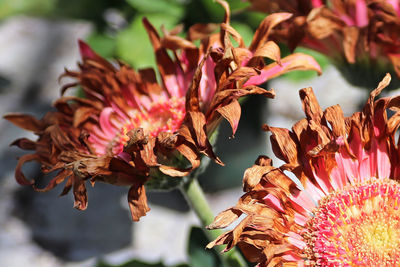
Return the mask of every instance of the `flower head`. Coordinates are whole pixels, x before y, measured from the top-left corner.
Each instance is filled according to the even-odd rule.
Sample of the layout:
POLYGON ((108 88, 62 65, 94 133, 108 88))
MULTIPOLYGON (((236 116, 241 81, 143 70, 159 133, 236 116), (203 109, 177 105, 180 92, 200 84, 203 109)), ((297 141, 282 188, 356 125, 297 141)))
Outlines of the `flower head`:
MULTIPOLYGON (((267 17, 263 20, 254 35, 251 45, 247 48, 241 36, 230 24, 230 13, 228 4, 224 1, 217 1, 225 8, 225 17, 218 33, 213 33, 217 25, 211 24, 196 24, 189 28, 186 39, 178 37, 179 29, 175 29, 170 32, 163 30, 164 36, 160 36, 151 24, 145 19, 144 24, 149 36, 155 52, 159 71, 165 88, 170 91, 177 91, 186 96, 185 117, 182 127, 178 130, 177 135, 181 142, 176 143, 176 149, 192 163, 189 172, 200 164, 199 152, 204 154, 221 164, 223 163, 216 157, 208 140, 218 126, 222 118, 226 119, 230 124, 234 135, 237 129, 241 113, 240 105, 238 101, 240 97, 252 94, 258 94, 270 97, 274 97, 274 92, 265 90, 257 86, 268 80, 293 70, 316 70, 320 75, 321 71, 319 64, 311 57, 301 53, 297 53, 281 58, 279 47, 272 41, 268 40, 271 30, 279 24, 291 17, 289 13, 277 13, 267 17), (200 39, 200 46, 196 47, 194 42, 200 39), (264 58, 272 60, 270 64, 265 63, 264 58), (231 37, 237 44, 237 48, 232 44, 231 37)), ((162 171, 167 174, 176 176, 187 175, 187 170, 183 171, 176 168, 169 168, 163 167, 162 171)))
POLYGON ((355 113, 350 117, 344 117, 339 105, 329 107, 323 112, 310 88, 301 89, 300 95, 307 118, 296 123, 291 130, 266 126, 265 129, 272 132, 271 141, 274 153, 286 163, 278 168, 273 166, 270 159, 264 156, 260 156, 253 167, 246 170, 243 181, 245 194, 241 197, 237 205, 219 214, 209 228, 222 228, 232 223, 244 212, 247 216, 232 230, 222 235, 208 246, 227 244, 226 251, 237 244, 250 261, 259 262, 259 266, 291 266, 398 266, 400 262, 400 218, 399 149, 395 141, 395 133, 400 124, 399 117, 399 97, 374 99, 391 80, 388 74, 370 96, 362 112, 355 113), (389 108, 395 112, 389 119, 387 114, 389 108))
POLYGON ((164 31, 163 39, 145 18, 143 22, 153 46, 162 83, 158 83, 154 69, 135 70, 121 62, 113 63, 102 58, 83 42, 79 42, 82 60, 77 71, 66 70, 63 76, 71 77, 74 81, 63 86, 61 94, 73 87, 81 86, 85 98, 64 96, 54 102, 57 111, 46 114, 41 120, 22 114, 9 114, 4 117, 17 125, 38 135, 38 141, 19 139, 13 143, 23 149, 34 150, 34 153, 21 157, 16 170, 16 180, 23 184, 32 184, 36 190, 46 191, 66 180, 64 194, 73 186, 77 208, 85 210, 87 203, 85 180, 98 181, 114 184, 130 186, 128 197, 133 220, 137 220, 148 211, 144 185, 165 189, 175 186, 183 179, 169 179, 173 176, 186 176, 200 165, 200 154, 204 154, 222 165, 221 160, 215 155, 209 139, 223 118, 227 119, 235 134, 240 116, 239 98, 246 95, 257 94, 272 97, 275 93, 255 86, 290 70, 303 69, 313 69, 320 72, 319 66, 312 57, 297 53, 281 59, 278 45, 267 41, 269 31, 280 22, 289 18, 289 14, 279 14, 266 18, 257 31, 250 49, 245 47, 242 38, 229 24, 229 8, 226 2, 218 1, 225 7, 226 15, 218 33, 212 34, 216 27, 212 24, 191 26, 188 39, 178 38, 176 29, 170 32, 164 31), (22 175, 21 166, 30 160, 39 161, 45 173, 59 171, 46 188, 39 189, 22 175), (264 56, 276 61, 266 66, 263 60, 264 56), (238 42, 239 47, 233 47, 230 36, 238 42), (200 38, 200 47, 196 47, 192 41, 200 38))
MULTIPOLYGON (((318 51, 328 56, 344 75, 350 83, 370 88, 378 78, 388 71, 395 73, 400 78, 400 4, 398 0, 393 1, 381 0, 376 1, 368 0, 359 0, 331 1, 327 0, 291 1, 273 1, 251 0, 254 9, 269 12, 290 12, 294 15, 290 21, 273 34, 278 40, 287 43, 291 49, 301 45, 318 51)), ((395 81, 392 87, 397 88, 399 82, 395 81)))

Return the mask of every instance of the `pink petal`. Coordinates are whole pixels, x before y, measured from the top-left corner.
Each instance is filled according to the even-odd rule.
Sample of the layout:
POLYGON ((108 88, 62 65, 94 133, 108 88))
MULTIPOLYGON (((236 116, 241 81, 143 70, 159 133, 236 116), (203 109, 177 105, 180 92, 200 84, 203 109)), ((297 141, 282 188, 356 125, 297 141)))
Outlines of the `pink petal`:
POLYGON ((105 108, 104 108, 100 115, 99 121, 101 129, 108 139, 114 138, 116 130, 110 122, 110 117, 113 112, 113 110, 111 107, 107 107, 105 108))
POLYGON ((210 56, 205 61, 204 65, 202 69, 202 75, 200 83, 200 94, 202 101, 206 106, 210 105, 212 99, 215 93, 216 87, 216 82, 214 74, 215 64, 210 56))
POLYGON ((302 237, 298 234, 294 232, 289 232, 287 233, 288 239, 288 241, 292 244, 300 249, 304 249, 306 245, 306 243, 304 242, 302 237))
POLYGON ((356 23, 358 27, 364 27, 368 25, 368 13, 367 6, 364 0, 356 0, 356 7, 355 5, 356 13, 356 23))
POLYGON ((358 162, 357 160, 353 160, 344 148, 343 147, 339 149, 339 153, 335 153, 335 157, 338 167, 341 172, 341 175, 343 175, 353 184, 359 182, 358 162))
POLYGON ((322 6, 323 4, 322 0, 312 0, 311 3, 312 3, 312 7, 315 8, 322 6))
POLYGON ((378 178, 388 178, 390 177, 391 165, 386 145, 386 142, 383 141, 378 144, 377 145, 377 149, 376 158, 378 174, 378 178))
POLYGON ((320 75, 322 73, 321 69, 319 65, 314 58, 308 55, 300 53, 295 53, 286 57, 281 60, 281 64, 275 63, 270 64, 262 69, 259 75, 251 77, 243 86, 254 85, 258 85, 263 83, 270 79, 281 75, 290 71, 299 70, 313 70, 317 71, 320 75))
POLYGON ((283 212, 284 212, 284 210, 280 203, 279 199, 274 196, 270 194, 265 197, 264 196, 264 201, 266 205, 273 208, 278 211, 283 212))
POLYGON ((78 40, 78 42, 80 53, 83 59, 84 58, 94 58, 96 57, 96 53, 91 49, 89 45, 88 45, 84 42, 82 40, 78 40))

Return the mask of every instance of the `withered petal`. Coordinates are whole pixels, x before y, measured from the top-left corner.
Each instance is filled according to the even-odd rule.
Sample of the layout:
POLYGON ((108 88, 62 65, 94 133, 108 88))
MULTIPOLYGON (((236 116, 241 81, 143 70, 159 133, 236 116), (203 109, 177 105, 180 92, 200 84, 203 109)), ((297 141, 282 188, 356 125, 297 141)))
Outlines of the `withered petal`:
POLYGON ((30 115, 19 113, 9 113, 5 115, 2 117, 15 125, 23 129, 37 133, 43 130, 45 126, 42 121, 41 121, 30 115))
POLYGON ((33 141, 26 138, 19 138, 11 143, 10 146, 17 146, 22 149, 27 150, 35 150, 36 148, 36 142, 33 141))
POLYGON ((217 215, 212 223, 206 227, 206 228, 210 230, 217 229, 225 228, 226 227, 233 223, 235 220, 239 218, 242 213, 243 212, 239 210, 234 208, 230 208, 226 210, 221 212, 217 215))
POLYGON ((30 185, 34 184, 34 181, 27 180, 21 169, 22 169, 22 167, 26 162, 33 161, 37 161, 39 157, 38 156, 37 154, 25 154, 19 158, 15 171, 15 177, 17 182, 22 185, 30 185))
POLYGON ((256 51, 259 47, 263 45, 268 38, 271 30, 273 28, 280 23, 291 18, 293 14, 281 12, 283 13, 274 13, 268 16, 262 21, 260 25, 257 29, 255 33, 251 44, 249 48, 250 51, 256 51))
POLYGON ((299 94, 302 101, 303 107, 303 109, 308 119, 317 122, 318 124, 321 120, 323 113, 321 108, 311 87, 309 87, 300 90, 299 94))
POLYGON ((85 210, 87 207, 88 200, 87 197, 87 193, 85 183, 85 181, 76 175, 73 176, 73 184, 74 204, 74 208, 81 210, 85 210))
POLYGON ((72 171, 68 169, 63 169, 65 170, 62 170, 50 181, 48 185, 47 185, 43 188, 39 188, 35 186, 37 185, 33 185, 34 190, 40 192, 46 192, 52 189, 56 186, 61 183, 67 178, 73 175, 73 173, 72 171))
POLYGON ((220 107, 215 110, 222 115, 230 124, 232 129, 232 133, 233 137, 236 132, 239 122, 241 115, 241 109, 240 105, 238 101, 234 99, 228 104, 220 107))
POLYGON ((280 59, 281 61, 281 55, 279 46, 274 42, 272 41, 268 41, 260 47, 254 52, 253 57, 265 57, 277 62, 279 66, 280 65, 281 65, 280 59))
POLYGON ((134 221, 139 221, 140 217, 145 216, 148 211, 150 211, 150 209, 147 204, 147 198, 144 185, 142 184, 135 184, 130 187, 128 194, 128 201, 131 213, 132 219, 134 221))
POLYGON ((343 48, 345 56, 348 62, 352 64, 356 62, 356 48, 359 36, 359 29, 356 27, 345 27, 343 30, 344 39, 343 40, 343 48))
POLYGON ((205 115, 201 112, 188 111, 186 114, 187 115, 187 119, 190 123, 191 128, 189 130, 193 140, 194 140, 196 145, 201 153, 202 153, 214 160, 217 164, 223 165, 222 161, 214 154, 212 147, 208 139, 205 129, 206 123, 205 115))

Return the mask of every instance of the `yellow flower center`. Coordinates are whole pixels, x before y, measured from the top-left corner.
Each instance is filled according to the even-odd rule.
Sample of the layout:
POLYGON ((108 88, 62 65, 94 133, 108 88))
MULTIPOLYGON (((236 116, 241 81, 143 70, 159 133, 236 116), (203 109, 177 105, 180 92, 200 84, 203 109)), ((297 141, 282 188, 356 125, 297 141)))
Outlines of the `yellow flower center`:
POLYGON ((330 195, 321 200, 318 207, 313 212, 313 217, 307 224, 307 229, 303 235, 305 241, 307 245, 304 253, 306 265, 311 266, 400 266, 400 193, 400 185, 392 180, 379 180, 375 179, 363 184, 357 185, 330 195))

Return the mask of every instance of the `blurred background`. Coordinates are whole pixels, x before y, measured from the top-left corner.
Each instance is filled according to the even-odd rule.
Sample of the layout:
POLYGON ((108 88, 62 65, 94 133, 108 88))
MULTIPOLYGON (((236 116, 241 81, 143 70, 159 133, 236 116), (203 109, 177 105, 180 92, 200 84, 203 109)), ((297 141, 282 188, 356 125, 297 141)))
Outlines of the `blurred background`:
MULTIPOLYGON (((205 241, 200 229, 192 227, 199 224, 178 191, 148 193, 151 211, 136 224, 131 221, 126 200, 127 188, 97 183, 94 188, 89 188, 89 207, 84 213, 73 209, 72 194, 59 198, 62 186, 47 193, 36 193, 30 188, 19 187, 13 177, 18 156, 24 155, 20 149, 8 147, 14 139, 21 137, 36 138, 0 119, 0 266, 18 267, 27 266, 49 267, 68 266, 126 266, 218 266, 213 254, 204 250, 205 241)), ((109 59, 118 58, 137 68, 155 66, 153 51, 141 21, 145 15, 158 30, 163 24, 168 30, 181 23, 186 29, 195 23, 222 22, 224 9, 212 0, 0 0, 0 113, 13 112, 24 112, 40 117, 51 108, 51 104, 59 95, 60 86, 58 79, 64 68, 76 69, 79 58, 77 40, 82 39, 89 43, 98 53, 109 59)), ((337 104, 341 105, 346 115, 353 113, 364 100, 368 92, 349 86, 323 56, 312 53, 323 67, 324 73, 320 78, 309 72, 295 72, 269 82, 263 86, 276 89, 277 96, 275 100, 268 100, 261 97, 249 97, 242 104, 242 116, 237 134, 232 139, 230 126, 224 122, 221 126, 217 143, 217 153, 227 166, 222 168, 212 162, 200 178, 200 182, 207 193, 215 214, 235 204, 241 193, 241 181, 244 170, 251 166, 259 154, 273 155, 267 144, 268 135, 260 130, 263 122, 280 127, 289 127, 303 116, 297 90, 312 85, 323 108, 337 104)), ((265 15, 247 10, 247 3, 240 0, 229 1, 232 11, 232 24, 249 45, 254 31, 265 15)), ((40 176, 39 166, 32 164, 23 169, 28 177, 40 176)))

